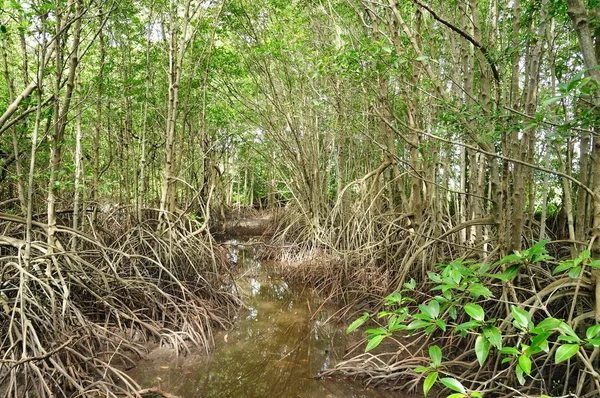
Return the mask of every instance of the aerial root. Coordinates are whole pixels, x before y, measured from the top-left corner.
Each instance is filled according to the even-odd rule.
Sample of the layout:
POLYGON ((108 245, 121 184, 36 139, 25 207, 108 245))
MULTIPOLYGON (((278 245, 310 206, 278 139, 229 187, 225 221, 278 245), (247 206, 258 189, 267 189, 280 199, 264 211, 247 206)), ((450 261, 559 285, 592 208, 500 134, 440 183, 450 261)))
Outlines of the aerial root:
POLYGON ((10 236, 0 235, 0 329, 2 353, 0 360, 0 387, 10 396, 48 397, 53 396, 109 396, 139 396, 140 386, 125 373, 145 353, 148 342, 171 346, 179 353, 186 352, 192 346, 207 350, 213 345, 213 327, 226 327, 240 301, 222 278, 228 272, 226 254, 219 250, 209 234, 200 234, 188 239, 189 225, 184 220, 170 221, 165 231, 155 231, 152 220, 135 225, 116 236, 110 236, 110 226, 104 226, 102 240, 59 226, 55 248, 46 245, 48 230, 38 225, 34 229, 35 238, 28 253, 23 237, 25 222, 13 216, 0 217, 4 221, 3 230, 10 231, 10 236), (75 233, 80 243, 77 252, 65 250, 66 243, 75 233), (109 246, 98 242, 113 242, 109 246))

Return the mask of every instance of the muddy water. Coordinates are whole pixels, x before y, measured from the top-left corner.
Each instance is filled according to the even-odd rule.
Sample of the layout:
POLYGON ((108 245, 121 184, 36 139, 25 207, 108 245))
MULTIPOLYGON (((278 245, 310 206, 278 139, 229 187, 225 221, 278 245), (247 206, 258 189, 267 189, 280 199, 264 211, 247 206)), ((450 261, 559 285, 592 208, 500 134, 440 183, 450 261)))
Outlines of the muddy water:
POLYGON ((344 379, 332 379, 318 380, 313 377, 321 370, 328 369, 342 359, 347 343, 343 325, 325 321, 333 314, 333 308, 321 308, 319 301, 307 294, 291 288, 273 272, 272 267, 262 265, 254 259, 252 249, 231 241, 232 258, 237 264, 239 276, 238 287, 244 295, 247 309, 240 312, 233 330, 217 334, 217 346, 210 355, 194 355, 183 358, 176 358, 173 353, 166 351, 154 353, 133 371, 132 376, 144 387, 158 387, 163 391, 186 398, 207 397, 263 398, 270 397, 293 398, 325 397, 332 398, 403 397, 401 394, 369 389, 344 379))

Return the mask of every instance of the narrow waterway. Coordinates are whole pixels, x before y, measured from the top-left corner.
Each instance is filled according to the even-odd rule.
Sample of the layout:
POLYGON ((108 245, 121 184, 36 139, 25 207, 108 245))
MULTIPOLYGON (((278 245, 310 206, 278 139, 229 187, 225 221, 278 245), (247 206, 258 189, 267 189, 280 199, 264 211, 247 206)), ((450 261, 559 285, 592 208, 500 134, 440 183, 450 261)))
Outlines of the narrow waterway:
POLYGON ((194 355, 183 358, 175 358, 174 353, 162 352, 156 353, 143 362, 132 372, 132 376, 144 387, 158 387, 162 390, 185 398, 216 397, 257 398, 270 397, 293 398, 326 397, 333 398, 401 397, 405 395, 380 390, 366 389, 359 384, 339 378, 315 379, 319 371, 330 368, 342 359, 348 342, 344 330, 344 325, 325 321, 334 313, 334 309, 321 304, 314 296, 291 287, 277 275, 272 266, 260 264, 255 258, 252 247, 246 247, 241 243, 233 240, 228 242, 238 277, 238 287, 245 298, 246 309, 241 311, 232 331, 218 333, 216 348, 210 355, 194 355))

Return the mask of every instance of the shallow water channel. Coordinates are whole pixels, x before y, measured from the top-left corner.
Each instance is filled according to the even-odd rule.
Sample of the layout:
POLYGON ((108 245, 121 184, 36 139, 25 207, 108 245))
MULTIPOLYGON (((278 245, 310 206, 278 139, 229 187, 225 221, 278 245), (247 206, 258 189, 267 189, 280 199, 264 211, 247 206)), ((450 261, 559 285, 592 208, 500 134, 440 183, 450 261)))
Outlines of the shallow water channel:
POLYGON ((233 240, 229 242, 233 261, 237 264, 238 286, 243 295, 247 309, 241 311, 232 330, 219 333, 216 338, 216 347, 209 355, 201 354, 176 358, 174 353, 164 352, 153 353, 133 371, 132 376, 144 387, 158 387, 163 391, 187 398, 212 397, 260 398, 267 397, 298 398, 333 398, 402 397, 407 395, 380 390, 367 389, 356 383, 340 378, 314 379, 319 371, 330 368, 342 359, 348 342, 344 330, 345 325, 332 321, 324 323, 334 312, 333 308, 323 306, 314 296, 291 287, 276 275, 273 266, 260 264, 254 257, 252 248, 233 240))

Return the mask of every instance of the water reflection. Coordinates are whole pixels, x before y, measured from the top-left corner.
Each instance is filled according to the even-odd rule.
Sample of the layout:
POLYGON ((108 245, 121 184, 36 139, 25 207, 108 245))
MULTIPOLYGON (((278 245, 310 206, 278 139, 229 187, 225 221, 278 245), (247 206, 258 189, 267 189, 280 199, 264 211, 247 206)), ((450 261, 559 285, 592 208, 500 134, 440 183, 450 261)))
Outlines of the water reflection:
POLYGON ((145 387, 158 386, 163 390, 184 397, 254 398, 275 397, 291 398, 328 397, 352 397, 356 398, 398 396, 382 391, 366 391, 359 386, 348 381, 331 379, 319 380, 312 379, 320 370, 329 368, 342 359, 345 347, 345 337, 343 326, 323 322, 330 314, 326 308, 313 317, 313 312, 321 305, 312 298, 294 291, 283 281, 272 275, 253 259, 252 252, 241 247, 232 247, 232 253, 240 270, 244 269, 254 276, 243 280, 240 284, 241 291, 246 292, 247 310, 242 311, 235 329, 225 334, 219 334, 216 350, 208 357, 198 357, 192 364, 176 360, 170 363, 147 362, 134 371, 133 375, 145 387))

